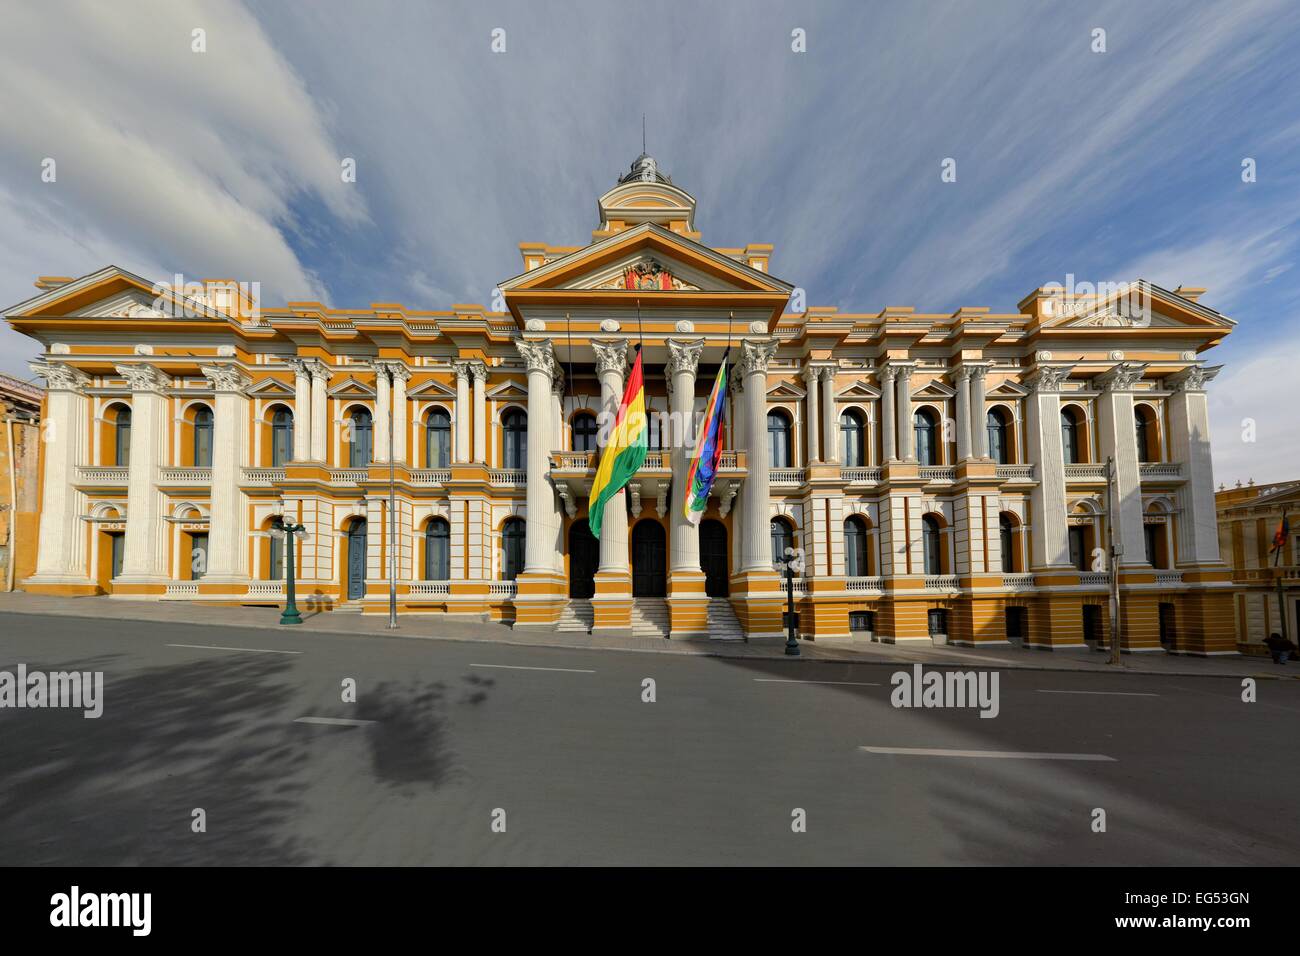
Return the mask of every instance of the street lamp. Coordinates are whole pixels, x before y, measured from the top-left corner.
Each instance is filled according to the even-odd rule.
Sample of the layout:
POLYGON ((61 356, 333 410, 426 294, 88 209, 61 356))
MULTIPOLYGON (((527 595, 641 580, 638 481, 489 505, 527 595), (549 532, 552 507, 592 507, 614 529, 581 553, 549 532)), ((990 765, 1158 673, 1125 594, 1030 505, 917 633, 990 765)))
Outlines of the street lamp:
POLYGON ((270 536, 277 542, 284 540, 286 552, 286 602, 280 621, 280 625, 297 625, 303 622, 296 604, 294 551, 294 539, 302 540, 306 538, 306 526, 286 520, 285 515, 274 515, 271 520, 270 536))
POLYGON ((784 651, 787 656, 800 656, 800 651, 797 639, 797 631, 794 607, 794 578, 796 574, 802 575, 805 569, 803 548, 786 547, 777 569, 778 573, 784 570, 787 593, 787 610, 786 614, 787 638, 784 651))

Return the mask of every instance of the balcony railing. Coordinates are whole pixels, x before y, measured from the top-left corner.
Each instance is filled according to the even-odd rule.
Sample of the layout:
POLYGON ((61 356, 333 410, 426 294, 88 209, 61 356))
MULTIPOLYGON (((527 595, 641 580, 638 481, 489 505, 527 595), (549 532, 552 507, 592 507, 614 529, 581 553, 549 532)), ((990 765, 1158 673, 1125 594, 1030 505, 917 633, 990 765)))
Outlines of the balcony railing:
POLYGON ((527 471, 522 469, 491 469, 489 473, 489 485, 500 487, 525 487, 527 483, 527 471))
POLYGON ((410 471, 410 481, 413 486, 437 486, 444 485, 451 480, 451 469, 420 469, 410 471))
POLYGON ((129 477, 129 470, 127 466, 79 466, 78 471, 79 480, 84 484, 95 485, 127 485, 129 477))
POLYGON ((175 598, 196 597, 198 594, 198 582, 179 582, 177 583, 168 583, 165 588, 165 598, 175 598))
POLYGON ((1150 462, 1139 464, 1139 472, 1142 480, 1159 480, 1178 479, 1182 477, 1182 464, 1177 462, 1150 462))
POLYGON ((884 588, 884 578, 877 576, 875 577, 851 577, 846 579, 845 584, 845 590, 852 592, 881 592, 884 588))
POLYGON ((212 479, 212 469, 208 467, 165 467, 160 470, 159 483, 165 485, 183 485, 210 484, 212 479))
POLYGON ((495 596, 513 598, 517 595, 517 582, 513 581, 495 581, 489 583, 489 596, 495 596))
POLYGON ((446 596, 450 594, 450 581, 417 581, 411 583, 409 587, 409 593, 413 595, 425 595, 446 596))
POLYGON ((271 468, 243 468, 243 480, 246 485, 268 486, 285 480, 286 474, 284 467, 275 467, 271 468))
POLYGON ((364 468, 347 468, 345 469, 329 469, 328 473, 331 484, 339 485, 365 482, 368 478, 368 470, 364 468))
POLYGON ((1109 586, 1110 582, 1110 576, 1109 572, 1080 572, 1080 584, 1084 586, 1109 586))
POLYGON ((924 577, 924 586, 926 590, 952 592, 958 591, 958 575, 928 575, 924 577))
POLYGON ((803 485, 805 481, 806 470, 801 468, 774 468, 769 470, 769 484, 775 486, 793 486, 797 487, 803 485))
POLYGON ((248 596, 269 597, 282 597, 285 592, 284 582, 279 580, 253 581, 248 586, 247 592, 248 596))
POLYGON ((1026 590, 1034 587, 1034 575, 1031 573, 1002 574, 1003 588, 1010 590, 1026 590))
POLYGON ((1035 477, 1035 466, 1031 464, 997 464, 996 469, 996 476, 1001 479, 1012 481, 1032 481, 1035 477))
POLYGON ((921 479, 932 481, 954 481, 956 477, 956 468, 953 466, 921 466, 919 470, 921 479))
POLYGON ((841 469, 841 480, 850 484, 862 484, 877 483, 882 479, 883 471, 882 467, 847 467, 841 469))
POLYGON ((1083 480, 1094 479, 1105 480, 1105 463, 1071 463, 1065 465, 1065 478, 1070 479, 1079 479, 1083 480))
POLYGON ((1156 574, 1156 584, 1166 586, 1176 586, 1183 584, 1183 573, 1180 571, 1158 571, 1156 574))

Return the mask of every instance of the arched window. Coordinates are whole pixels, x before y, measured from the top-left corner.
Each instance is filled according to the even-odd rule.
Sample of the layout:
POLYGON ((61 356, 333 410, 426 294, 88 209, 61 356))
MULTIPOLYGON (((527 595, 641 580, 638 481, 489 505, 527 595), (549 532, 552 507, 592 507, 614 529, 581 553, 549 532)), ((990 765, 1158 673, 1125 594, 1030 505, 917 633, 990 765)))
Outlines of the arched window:
POLYGON ((367 466, 372 461, 372 417, 369 411, 365 409, 359 408, 353 411, 350 418, 351 426, 351 436, 349 456, 349 467, 358 468, 367 466))
POLYGON ((935 516, 928 514, 922 517, 923 529, 923 543, 924 573, 928 575, 939 575, 943 573, 943 533, 941 525, 935 516))
POLYGON ((281 467, 291 459, 292 453, 293 416, 291 411, 283 406, 277 406, 272 416, 271 467, 281 467))
POLYGON ((502 580, 515 580, 523 570, 525 558, 525 523, 523 519, 513 517, 506 520, 503 526, 502 580))
POLYGON ((785 468, 792 467, 791 429, 790 419, 781 411, 772 411, 767 414, 767 427, 769 442, 769 466, 773 468, 785 468))
POLYGON ((864 577, 870 574, 869 565, 868 536, 866 524, 861 517, 854 515, 845 519, 843 527, 845 550, 846 573, 847 577, 864 577))
POLYGON ((843 462, 846 467, 861 467, 866 465, 866 452, 864 438, 864 425, 862 416, 855 410, 849 408, 840 416, 841 443, 843 462))
POLYGON ((450 465, 451 442, 451 417, 445 409, 435 408, 429 411, 426 417, 426 468, 446 468, 450 465))
POLYGON ((914 424, 916 453, 919 464, 932 466, 939 464, 939 459, 935 416, 931 410, 924 408, 917 410, 914 415, 914 424))
POLYGON ((770 530, 773 564, 778 567, 782 566, 785 559, 785 549, 794 547, 794 536, 792 526, 782 518, 773 518, 770 523, 770 530))
POLYGON ((1159 444, 1158 427, 1153 410, 1145 404, 1140 404, 1135 407, 1135 432, 1138 460, 1143 463, 1159 461, 1159 444))
POLYGON ((503 468, 521 470, 526 468, 527 450, 527 415, 522 410, 515 408, 507 411, 503 418, 503 431, 504 437, 503 468))
POLYGON ((1017 557, 1015 546, 1015 527, 1014 522, 1010 515, 1004 512, 999 515, 999 522, 1001 557, 1001 569, 1004 574, 1016 573, 1017 557))
POLYGON ((432 518, 428 524, 425 535, 425 558, 424 579, 434 581, 444 581, 450 579, 450 528, 448 522, 441 518, 432 518))
POLYGON ((580 412, 572 418, 572 451, 596 451, 597 421, 594 415, 586 412, 580 412))
POLYGON ((207 406, 197 406, 194 413, 193 424, 193 466, 198 467, 212 467, 213 433, 213 413, 207 406))
POLYGON ((1007 413, 1001 408, 993 408, 987 412, 987 430, 989 455, 996 464, 1010 464, 1009 426, 1007 413))
POLYGON ((128 466, 130 462, 130 446, 132 413, 130 408, 125 406, 117 406, 116 414, 114 420, 114 464, 118 466, 128 466))
POLYGON ((1061 410, 1061 420, 1063 455, 1065 464, 1080 463, 1082 446, 1081 437, 1080 416, 1078 410, 1071 406, 1061 410))

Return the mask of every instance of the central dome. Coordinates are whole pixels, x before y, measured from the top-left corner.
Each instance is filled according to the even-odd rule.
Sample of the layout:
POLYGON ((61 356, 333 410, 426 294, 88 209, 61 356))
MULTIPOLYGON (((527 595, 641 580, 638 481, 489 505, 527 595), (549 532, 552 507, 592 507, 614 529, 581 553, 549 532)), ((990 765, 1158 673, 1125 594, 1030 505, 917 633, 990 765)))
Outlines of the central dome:
POLYGON ((647 153, 643 153, 631 164, 630 171, 618 179, 619 184, 631 182, 655 182, 667 184, 671 184, 671 178, 660 172, 656 160, 647 153))

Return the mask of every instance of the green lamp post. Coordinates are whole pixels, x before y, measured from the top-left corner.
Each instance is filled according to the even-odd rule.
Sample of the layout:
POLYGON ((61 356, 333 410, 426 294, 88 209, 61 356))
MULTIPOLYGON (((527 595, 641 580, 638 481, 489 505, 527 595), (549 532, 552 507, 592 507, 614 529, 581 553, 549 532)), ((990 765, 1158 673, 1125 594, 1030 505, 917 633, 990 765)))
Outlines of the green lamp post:
POLYGON ((286 602, 280 621, 280 625, 297 625, 302 623, 302 617, 296 605, 294 546, 294 540, 306 538, 306 526, 286 520, 285 515, 277 515, 272 518, 270 533, 274 541, 284 540, 286 552, 286 602))

